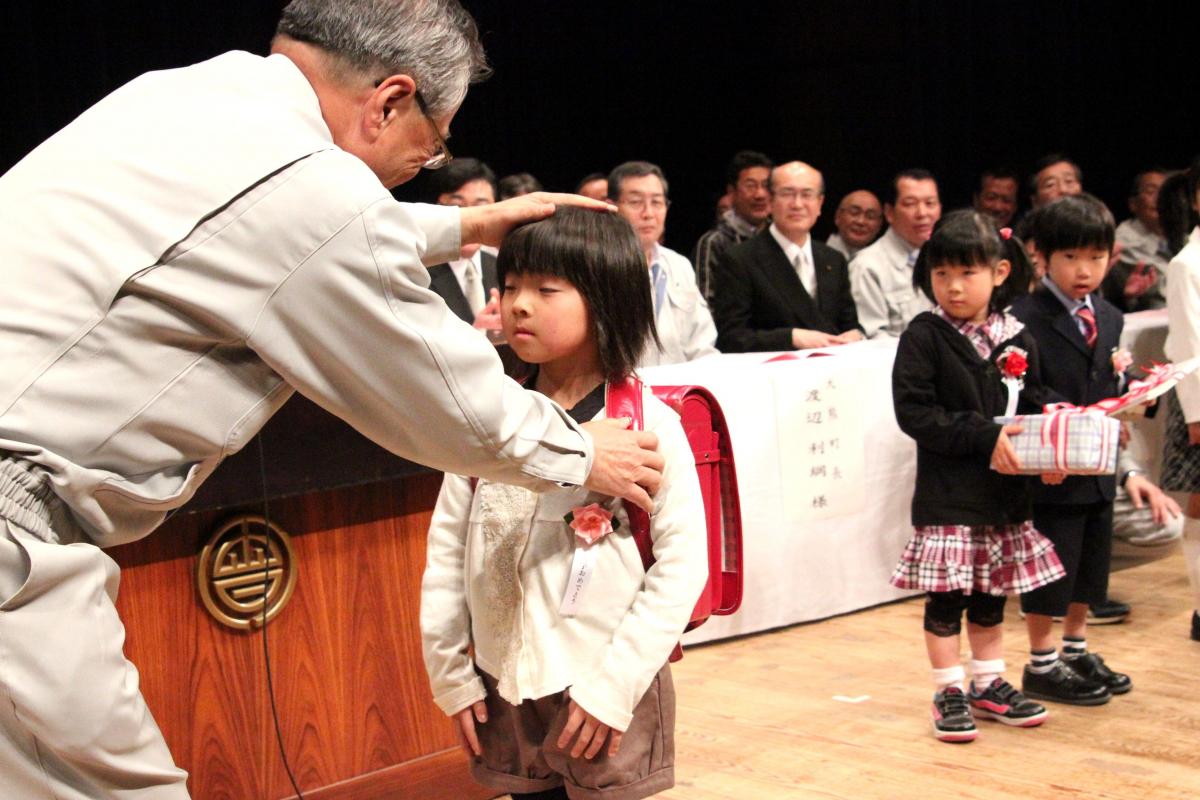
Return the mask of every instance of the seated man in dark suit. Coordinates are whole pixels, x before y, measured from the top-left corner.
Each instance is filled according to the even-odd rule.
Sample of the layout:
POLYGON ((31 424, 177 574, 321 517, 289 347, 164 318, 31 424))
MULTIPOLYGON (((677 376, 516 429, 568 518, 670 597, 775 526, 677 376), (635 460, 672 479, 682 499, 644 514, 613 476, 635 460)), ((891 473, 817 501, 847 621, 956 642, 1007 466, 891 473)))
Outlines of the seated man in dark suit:
POLYGON ((799 161, 775 167, 770 175, 771 211, 773 221, 768 228, 729 250, 716 266, 717 289, 712 304, 719 333, 717 347, 723 352, 774 351, 820 347, 842 344, 863 338, 851 292, 846 259, 834 249, 814 240, 809 233, 819 217, 824 198, 822 173, 799 161))
MULTIPOLYGON (((499 330, 498 289, 494 255, 481 249, 479 244, 465 244, 460 250, 460 259, 430 267, 430 289, 442 297, 450 309, 463 320, 485 330, 499 330)), ((485 163, 473 158, 457 158, 443 168, 430 173, 429 180, 437 204, 464 207, 487 205, 496 202, 496 175, 485 163)))

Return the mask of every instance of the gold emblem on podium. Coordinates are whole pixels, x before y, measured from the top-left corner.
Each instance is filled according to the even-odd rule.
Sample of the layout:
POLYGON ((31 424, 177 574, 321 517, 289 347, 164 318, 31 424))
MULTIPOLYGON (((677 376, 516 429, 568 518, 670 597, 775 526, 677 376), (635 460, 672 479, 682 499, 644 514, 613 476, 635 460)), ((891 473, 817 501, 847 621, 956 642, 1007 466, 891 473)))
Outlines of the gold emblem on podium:
POLYGON ((267 620, 275 618, 291 598, 295 586, 298 569, 289 536, 280 528, 255 515, 243 515, 229 521, 217 529, 200 553, 197 570, 197 581, 202 602, 213 617, 222 624, 242 630, 262 627, 264 606, 267 620))

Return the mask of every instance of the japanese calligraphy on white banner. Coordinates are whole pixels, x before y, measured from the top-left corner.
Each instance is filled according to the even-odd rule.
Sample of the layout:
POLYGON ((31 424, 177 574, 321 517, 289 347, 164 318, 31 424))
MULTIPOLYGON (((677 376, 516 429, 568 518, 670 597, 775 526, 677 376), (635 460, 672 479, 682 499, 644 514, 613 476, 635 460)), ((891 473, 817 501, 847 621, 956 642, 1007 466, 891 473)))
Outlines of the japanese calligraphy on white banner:
MULTIPOLYGON (((779 422, 779 453, 784 511, 789 522, 829 519, 860 512, 865 502, 864 403, 868 400, 853 388, 864 384, 843 372, 836 376, 813 361, 810 370, 781 370, 773 382, 779 422)), ((891 398, 875 398, 884 403, 891 398)))

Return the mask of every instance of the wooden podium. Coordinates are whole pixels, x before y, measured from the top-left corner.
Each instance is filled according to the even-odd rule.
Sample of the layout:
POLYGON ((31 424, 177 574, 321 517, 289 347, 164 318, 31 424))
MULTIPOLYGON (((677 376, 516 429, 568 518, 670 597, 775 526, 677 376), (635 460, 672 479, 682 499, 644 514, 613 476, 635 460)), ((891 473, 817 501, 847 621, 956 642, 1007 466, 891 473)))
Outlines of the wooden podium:
POLYGON ((236 630, 218 622, 202 603, 197 584, 198 555, 216 528, 241 514, 263 514, 264 482, 270 521, 290 535, 297 576, 290 601, 266 627, 269 661, 284 747, 302 793, 313 800, 384 798, 472 800, 496 795, 472 781, 449 719, 433 704, 422 662, 418 612, 427 527, 441 475, 392 456, 302 398, 296 397, 263 429, 263 461, 256 442, 222 465, 191 503, 147 539, 109 551, 124 569, 118 607, 127 629, 126 654, 140 670, 142 690, 178 765, 190 773, 189 787, 195 800, 244 800, 295 796, 280 757, 270 706, 262 630, 236 630))

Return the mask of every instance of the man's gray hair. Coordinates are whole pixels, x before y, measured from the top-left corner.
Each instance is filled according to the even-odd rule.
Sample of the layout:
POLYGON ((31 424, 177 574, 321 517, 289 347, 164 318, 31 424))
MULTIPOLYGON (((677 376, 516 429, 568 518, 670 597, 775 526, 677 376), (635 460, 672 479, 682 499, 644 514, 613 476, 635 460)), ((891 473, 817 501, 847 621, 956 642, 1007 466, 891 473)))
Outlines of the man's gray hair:
POLYGON ((460 105, 470 84, 486 78, 490 73, 475 22, 457 0, 293 0, 283 9, 276 33, 319 47, 338 58, 345 66, 369 80, 379 80, 395 74, 406 74, 413 78, 433 116, 444 114, 460 105))

